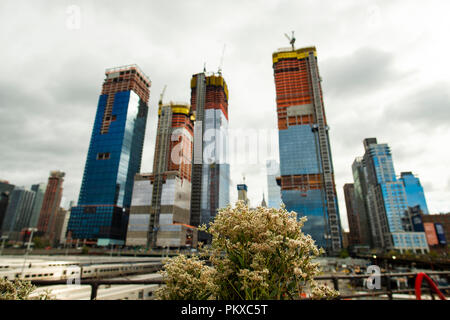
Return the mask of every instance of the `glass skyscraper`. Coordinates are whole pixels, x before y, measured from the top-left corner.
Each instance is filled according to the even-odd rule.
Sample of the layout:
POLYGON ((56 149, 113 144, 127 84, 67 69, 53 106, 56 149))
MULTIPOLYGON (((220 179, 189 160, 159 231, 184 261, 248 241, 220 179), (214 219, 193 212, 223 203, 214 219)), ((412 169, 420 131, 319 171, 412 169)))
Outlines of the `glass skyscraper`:
MULTIPOLYGON (((205 72, 193 75, 191 82, 191 105, 195 115, 192 178, 191 209, 191 226, 197 226, 207 224, 213 220, 219 208, 222 208, 229 204, 230 165, 227 161, 228 143, 228 89, 225 81, 221 74, 206 75, 205 72)), ((204 242, 209 240, 209 236, 200 231, 199 240, 204 242)))
POLYGON ((68 238, 85 240, 99 245, 124 244, 125 240, 134 178, 135 174, 140 172, 141 161, 148 109, 150 80, 140 69, 136 64, 120 67, 107 69, 102 91, 99 100, 78 201, 78 205, 72 208, 68 228, 68 238))
POLYGON ((35 198, 34 200, 32 212, 29 224, 30 229, 31 228, 36 228, 38 223, 43 202, 46 189, 46 184, 44 183, 38 183, 40 184, 36 184, 32 185, 31 190, 35 192, 35 198))
POLYGON ((2 235, 8 236, 10 240, 19 240, 21 230, 25 228, 29 227, 29 222, 32 211, 35 195, 35 191, 28 190, 23 187, 15 187, 10 194, 9 203, 5 216, 2 227, 2 235))
POLYGON ((426 202, 423 188, 418 177, 414 176, 412 172, 402 172, 399 180, 403 183, 405 189, 407 200, 407 207, 414 207, 419 205, 421 209, 424 214, 429 214, 428 208, 426 202))
POLYGON ((298 212, 298 218, 305 215, 308 219, 303 228, 303 232, 312 236, 318 246, 325 248, 329 252, 339 252, 342 246, 342 240, 340 220, 335 186, 327 123, 323 102, 321 84, 317 63, 317 53, 315 46, 301 49, 281 49, 272 55, 275 81, 279 136, 280 172, 281 198, 287 210, 298 212))
POLYGON ((371 232, 373 244, 376 248, 393 249, 402 251, 411 250, 423 252, 428 251, 428 246, 426 240, 425 233, 421 232, 407 232, 404 228, 402 221, 407 207, 406 193, 402 182, 396 178, 391 151, 387 144, 378 144, 376 138, 369 138, 364 140, 365 153, 363 158, 363 162, 365 169, 367 187, 367 194, 366 199, 370 222, 371 232))

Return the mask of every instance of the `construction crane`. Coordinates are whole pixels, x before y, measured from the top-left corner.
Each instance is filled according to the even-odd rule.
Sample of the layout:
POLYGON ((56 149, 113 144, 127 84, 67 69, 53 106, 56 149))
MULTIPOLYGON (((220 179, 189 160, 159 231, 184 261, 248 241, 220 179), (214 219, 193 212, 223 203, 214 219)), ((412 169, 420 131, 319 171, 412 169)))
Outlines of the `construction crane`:
POLYGON ((161 107, 163 103, 163 97, 167 87, 167 85, 165 85, 162 92, 160 96, 160 99, 158 105, 161 107))
POLYGON ((218 69, 218 74, 221 75, 222 71, 223 62, 224 56, 226 45, 227 44, 224 44, 222 54, 220 61, 220 63, 218 69))
POLYGON ((293 52, 295 49, 294 44, 296 40, 294 36, 294 31, 292 31, 292 37, 290 37, 285 33, 286 38, 288 39, 292 47, 293 52))

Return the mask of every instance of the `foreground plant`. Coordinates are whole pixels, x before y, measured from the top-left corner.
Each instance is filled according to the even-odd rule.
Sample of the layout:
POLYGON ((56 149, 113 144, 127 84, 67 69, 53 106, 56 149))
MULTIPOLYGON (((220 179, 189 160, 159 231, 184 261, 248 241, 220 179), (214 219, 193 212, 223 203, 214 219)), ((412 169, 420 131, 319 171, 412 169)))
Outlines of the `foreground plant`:
POLYGON ((189 293, 192 297, 194 292, 186 288, 189 283, 199 284, 200 279, 207 284, 208 291, 189 299, 203 299, 210 298, 232 300, 287 299, 299 299, 307 294, 314 299, 333 298, 337 296, 337 292, 323 285, 319 285, 313 278, 320 273, 319 264, 311 261, 323 252, 316 247, 312 238, 300 231, 306 220, 305 216, 297 221, 295 212, 288 212, 284 208, 278 209, 259 207, 255 209, 251 209, 239 200, 234 208, 230 206, 220 210, 208 229, 204 226, 200 229, 206 231, 212 235, 211 248, 203 250, 203 255, 208 257, 213 267, 207 267, 195 257, 190 259, 182 256, 170 260, 165 266, 165 271, 163 275, 167 284, 157 297, 161 299, 182 299, 189 293), (198 272, 194 272, 194 264, 198 272))
POLYGON ((49 290, 35 297, 30 297, 30 294, 37 288, 30 283, 32 282, 15 279, 14 281, 10 281, 5 279, 0 279, 0 300, 47 300, 51 299, 49 290))
POLYGON ((163 300, 203 300, 213 298, 217 291, 217 287, 214 282, 216 270, 213 268, 207 266, 197 257, 188 258, 182 254, 176 257, 168 260, 164 267, 164 271, 160 272, 164 277, 166 285, 160 288, 156 293, 156 297, 163 300))

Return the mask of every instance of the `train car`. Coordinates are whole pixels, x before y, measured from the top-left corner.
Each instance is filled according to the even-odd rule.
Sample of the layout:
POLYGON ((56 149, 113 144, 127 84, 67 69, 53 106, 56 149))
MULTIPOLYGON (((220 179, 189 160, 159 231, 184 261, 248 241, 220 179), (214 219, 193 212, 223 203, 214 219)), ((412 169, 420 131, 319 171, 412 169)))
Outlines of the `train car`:
POLYGON ((17 279, 32 280, 65 280, 78 279, 101 278, 109 278, 117 276, 121 276, 149 272, 153 272, 157 262, 125 263, 97 264, 79 266, 72 263, 51 262, 45 263, 29 262, 31 263, 8 265, 0 269, 0 278, 11 280, 17 279))
POLYGON ((60 280, 72 278, 80 278, 81 272, 81 268, 77 266, 61 267, 62 266, 42 267, 22 268, 18 268, 0 271, 0 278, 5 279, 12 281, 15 279, 28 280, 60 280))

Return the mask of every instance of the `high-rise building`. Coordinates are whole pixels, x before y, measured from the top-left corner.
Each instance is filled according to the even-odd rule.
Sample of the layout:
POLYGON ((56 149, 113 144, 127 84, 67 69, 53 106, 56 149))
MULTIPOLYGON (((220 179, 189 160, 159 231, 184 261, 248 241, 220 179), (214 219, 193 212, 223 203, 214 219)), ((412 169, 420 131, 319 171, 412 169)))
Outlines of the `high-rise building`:
POLYGON ((401 172, 401 176, 399 179, 403 184, 405 189, 407 200, 407 207, 413 207, 419 205, 421 209, 424 214, 429 214, 428 208, 426 202, 423 188, 418 177, 414 176, 412 172, 401 172))
POLYGON ((65 235, 64 224, 68 222, 67 219, 69 213, 66 209, 62 208, 59 208, 55 219, 54 234, 53 241, 52 245, 56 246, 62 242, 65 242, 60 240, 65 239, 65 235))
POLYGON ((335 184, 327 122, 324 109, 320 77, 317 62, 317 54, 315 46, 299 49, 282 49, 272 54, 275 81, 279 136, 280 173, 281 198, 287 210, 297 212, 299 218, 305 215, 308 219, 303 228, 303 232, 310 234, 318 246, 325 248, 330 253, 340 252, 342 239, 341 228, 335 184))
POLYGON ((67 236, 68 224, 70 219, 70 215, 71 211, 70 210, 71 206, 70 205, 69 210, 64 210, 62 213, 60 210, 61 217, 60 215, 60 219, 62 219, 62 225, 61 230, 59 236, 59 245, 66 244, 67 236))
POLYGON ((268 201, 267 206, 270 208, 274 208, 279 209, 282 203, 281 198, 281 191, 280 187, 277 183, 276 179, 280 174, 280 170, 278 161, 273 160, 267 160, 266 163, 267 176, 268 194, 268 201))
MULTIPOLYGON (((203 72, 192 76, 191 83, 191 104, 195 117, 193 159, 191 205, 191 225, 196 226, 207 224, 214 219, 218 209, 229 205, 230 169, 227 156, 228 148, 228 90, 225 80, 221 75, 207 75, 203 72)), ((209 241, 209 236, 201 231, 198 240, 209 241)))
POLYGON ((263 207, 267 207, 267 203, 266 202, 264 192, 263 194, 263 198, 260 206, 263 207))
POLYGON ((407 206, 406 193, 402 182, 396 178, 391 151, 387 144, 378 144, 376 138, 369 138, 364 140, 365 153, 363 159, 363 164, 364 168, 367 193, 366 200, 371 231, 372 240, 374 248, 381 248, 387 250, 394 249, 402 251, 411 250, 419 252, 424 252, 429 251, 424 232, 411 232, 404 229, 403 219, 407 206))
POLYGON ((239 201, 243 201, 245 204, 249 206, 249 200, 247 196, 248 188, 246 184, 245 183, 243 184, 239 184, 237 185, 238 195, 238 199, 239 201))
POLYGON ((358 218, 360 234, 360 244, 362 245, 372 247, 372 242, 371 231, 366 200, 367 196, 367 186, 365 172, 365 168, 363 164, 363 157, 359 157, 354 160, 352 167, 352 171, 354 183, 353 184, 353 191, 354 201, 353 214, 357 216, 358 218))
POLYGON ((347 215, 349 228, 348 239, 348 245, 352 246, 353 245, 360 245, 362 241, 361 240, 361 234, 359 216, 356 210, 356 205, 354 184, 346 183, 343 188, 346 206, 347 215))
POLYGON ((58 212, 60 207, 63 191, 63 185, 65 173, 61 171, 51 171, 49 176, 47 185, 43 199, 38 221, 37 224, 37 228, 38 230, 37 235, 42 236, 46 238, 52 243, 56 235, 55 232, 55 224, 58 212))
POLYGON ((72 208, 68 228, 72 238, 100 245, 122 245, 125 241, 134 177, 140 170, 148 109, 150 80, 137 65, 130 65, 114 68, 106 69, 102 90, 99 100, 77 206, 72 208))
POLYGON ((15 186, 6 181, 1 180, 0 183, 0 232, 1 232, 4 219, 8 206, 11 194, 15 186))
POLYGON ((35 184, 31 186, 31 190, 35 192, 35 197, 34 199, 32 211, 28 227, 32 228, 36 228, 37 226, 41 211, 46 190, 46 184, 44 183, 38 183, 40 184, 35 184))
POLYGON ((191 112, 190 105, 182 103, 174 103, 164 104, 161 100, 158 113, 158 123, 155 147, 153 174, 138 174, 135 178, 126 243, 127 246, 166 247, 196 246, 197 234, 197 229, 190 225, 191 178, 192 168, 193 128, 194 117, 191 112))
POLYGON ((35 192, 30 190, 27 190, 23 187, 15 187, 10 194, 9 203, 5 216, 2 227, 2 235, 8 236, 10 240, 20 240, 20 233, 23 228, 27 228, 32 210, 35 192))

